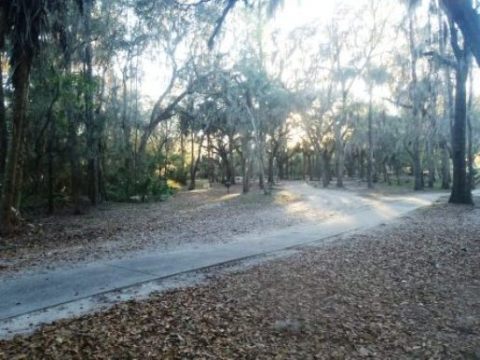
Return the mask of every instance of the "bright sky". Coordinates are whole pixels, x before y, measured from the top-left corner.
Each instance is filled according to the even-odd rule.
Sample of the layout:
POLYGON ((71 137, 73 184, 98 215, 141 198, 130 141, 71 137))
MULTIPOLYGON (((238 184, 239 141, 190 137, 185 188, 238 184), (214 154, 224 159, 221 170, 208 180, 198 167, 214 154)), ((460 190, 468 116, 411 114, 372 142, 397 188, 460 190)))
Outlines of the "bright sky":
MULTIPOLYGON (((276 30, 281 29, 280 33, 284 36, 294 29, 303 25, 314 22, 321 24, 329 22, 338 6, 345 7, 355 12, 355 9, 367 5, 370 0, 285 0, 283 7, 279 9, 273 18, 268 23, 265 29, 266 33, 276 30)), ((139 82, 140 90, 142 94, 143 102, 153 101, 157 99, 168 82, 170 74, 170 70, 166 70, 165 64, 162 64, 161 57, 152 56, 154 57, 145 56, 139 65, 143 71, 143 75, 139 82)), ((399 0, 391 1, 382 0, 380 4, 385 7, 387 14, 379 14, 379 16, 388 16, 388 23, 386 29, 391 34, 396 31, 393 25, 398 23, 401 17, 405 16, 404 6, 399 0)), ((239 9, 235 8, 233 13, 228 16, 223 30, 224 32, 222 49, 229 46, 235 47, 238 42, 237 34, 241 33, 241 29, 238 28, 239 22, 235 14, 239 14, 239 9)), ((364 84, 359 80, 352 89, 356 96, 366 98, 366 90, 364 84)), ((383 97, 388 89, 385 87, 376 89, 376 96, 383 97)), ((391 47, 391 43, 386 45, 391 47)))
MULTIPOLYGON (((297 27, 315 20, 325 21, 331 17, 334 11, 336 5, 340 1, 330 0, 285 0, 284 6, 278 10, 274 18, 270 20, 267 28, 271 30, 276 28, 281 29, 283 33, 287 33, 297 27)), ((144 76, 141 83, 141 91, 144 95, 153 99, 157 98, 160 94, 162 90, 162 84, 168 81, 168 72, 166 77, 164 71, 159 71, 162 66, 161 64, 157 64, 155 59, 146 59, 142 65, 144 76)), ((364 1, 359 0, 343 0, 343 2, 353 7, 364 1)), ((227 19, 226 27, 228 27, 228 21, 233 19, 231 13, 227 19)), ((225 42, 229 42, 227 38, 225 42)))

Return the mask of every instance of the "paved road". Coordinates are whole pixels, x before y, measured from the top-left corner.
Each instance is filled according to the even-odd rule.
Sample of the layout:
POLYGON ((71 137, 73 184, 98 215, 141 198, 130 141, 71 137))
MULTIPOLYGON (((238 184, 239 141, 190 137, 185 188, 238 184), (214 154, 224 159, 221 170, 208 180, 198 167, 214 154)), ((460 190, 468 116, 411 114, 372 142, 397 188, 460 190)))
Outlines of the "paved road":
POLYGON ((307 186, 294 189, 310 200, 304 205, 321 206, 321 201, 343 202, 344 206, 336 210, 337 215, 319 223, 294 226, 265 234, 261 236, 252 236, 246 235, 236 238, 230 243, 218 245, 200 245, 175 251, 152 253, 140 253, 130 258, 79 265, 73 268, 58 268, 54 270, 37 273, 25 273, 13 278, 0 280, 0 325, 11 320, 39 310, 84 299, 92 296, 178 274, 235 260, 272 252, 313 242, 328 241, 332 236, 359 229, 371 227, 393 219, 417 208, 431 204, 445 194, 437 193, 425 193, 405 196, 372 198, 368 198, 340 191, 324 191, 312 189, 307 186))

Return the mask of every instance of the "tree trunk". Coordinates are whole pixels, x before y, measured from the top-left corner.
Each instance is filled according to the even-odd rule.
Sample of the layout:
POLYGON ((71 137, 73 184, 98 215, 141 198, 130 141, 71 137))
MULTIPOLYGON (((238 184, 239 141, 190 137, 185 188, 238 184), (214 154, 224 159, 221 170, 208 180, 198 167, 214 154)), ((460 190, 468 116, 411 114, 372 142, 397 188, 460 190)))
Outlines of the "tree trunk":
POLYGON ((268 177, 267 182, 268 180, 268 184, 273 185, 274 183, 274 159, 273 154, 269 154, 268 159, 268 177))
POLYGON ((131 143, 131 127, 127 111, 128 107, 128 103, 127 74, 127 70, 126 65, 123 70, 122 77, 122 119, 123 141, 124 164, 126 180, 126 185, 125 194, 127 199, 129 198, 133 187, 131 183, 132 181, 132 159, 133 153, 131 143))
POLYGON ((470 190, 476 189, 475 188, 475 177, 474 162, 473 145, 472 140, 473 142, 472 130, 471 117, 467 115, 467 131, 468 137, 467 135, 468 143, 467 151, 468 167, 468 186, 470 190))
POLYGON ((190 170, 190 182, 188 188, 188 190, 195 190, 196 186, 196 176, 197 170, 195 166, 193 165, 190 170))
POLYGON ((190 171, 190 183, 188 189, 189 190, 194 190, 196 187, 196 177, 201 157, 202 146, 204 139, 204 132, 200 138, 198 150, 198 154, 195 159, 194 137, 194 132, 192 128, 191 143, 191 147, 192 153, 190 171))
POLYGON ((441 156, 441 175, 442 181, 441 188, 445 190, 450 189, 451 176, 450 171, 450 154, 447 142, 448 141, 444 140, 440 142, 441 156))
POLYGON ((466 164, 466 83, 468 71, 468 64, 465 58, 463 59, 457 59, 456 80, 455 109, 455 116, 452 131, 452 149, 453 171, 453 182, 451 194, 449 201, 451 203, 472 204, 471 192, 468 183, 466 164))
POLYGON ((277 165, 278 177, 280 180, 284 180, 285 177, 284 172, 284 159, 282 158, 277 160, 277 165))
POLYGON ((241 159, 242 165, 242 192, 245 194, 249 192, 249 166, 247 158, 245 154, 245 152, 244 151, 241 159))
POLYGON ((190 143, 191 151, 190 176, 190 181, 189 185, 188 190, 194 190, 196 185, 195 181, 196 181, 195 157, 194 137, 194 133, 192 128, 190 143))
POLYGON ((290 160, 287 155, 286 163, 285 164, 285 168, 286 180, 289 180, 291 178, 290 175, 290 160))
POLYGON ((4 50, 5 41, 6 23, 6 11, 3 4, 0 7, 0 184, 3 186, 4 177, 7 157, 8 147, 8 138, 7 123, 5 107, 4 91, 3 86, 3 77, 2 54, 4 50))
POLYGON ((359 159, 359 171, 358 169, 360 179, 363 180, 365 179, 365 160, 364 162, 365 154, 365 150, 363 149, 360 150, 359 159))
POLYGON ((466 40, 466 44, 471 50, 477 61, 477 63, 480 67, 480 19, 478 15, 478 6, 472 4, 472 0, 440 0, 449 17, 452 20, 457 24, 466 40))
POLYGON ((180 164, 180 175, 181 183, 185 185, 187 181, 186 182, 185 163, 186 152, 185 145, 185 136, 181 130, 180 137, 180 157, 181 155, 180 164))
MULTIPOLYGON (((344 161, 344 146, 343 141, 341 137, 341 125, 337 124, 335 128, 335 156, 336 176, 337 180, 336 181, 336 187, 343 187, 343 183, 344 161)), ((342 111, 344 112, 347 110, 345 109, 346 103, 346 99, 342 101, 345 103, 342 111)), ((347 116, 345 114, 341 116, 347 116)))
POLYGON ((414 136, 418 140, 414 140, 413 155, 412 163, 413 167, 414 185, 414 191, 423 190, 423 174, 421 161, 420 154, 420 146, 419 142, 418 137, 417 135, 414 136))
POLYGON ((433 140, 431 138, 427 139, 427 158, 428 176, 428 180, 427 184, 428 188, 432 189, 434 187, 435 179, 435 156, 433 140))
POLYGON ((394 160, 395 173, 397 186, 398 185, 399 187, 401 184, 401 177, 400 179, 401 171, 401 166, 400 162, 396 157, 394 160))
MULTIPOLYGON (((443 82, 442 95, 444 103, 442 117, 442 122, 439 126, 440 130, 440 139, 441 161, 441 176, 442 180, 441 189, 450 189, 451 180, 450 165, 450 153, 448 141, 448 134, 451 133, 451 126, 452 128, 454 114, 453 109, 453 96, 452 85, 450 77, 450 68, 444 64, 441 69, 442 71, 442 78, 443 82)), ((439 10, 437 18, 440 31, 438 38, 438 42, 439 52, 442 57, 445 56, 445 40, 448 36, 448 31, 443 18, 442 14, 439 10)))
POLYGON ((99 181, 99 173, 98 136, 95 122, 93 101, 94 95, 92 87, 94 83, 93 78, 93 64, 92 55, 91 26, 92 0, 83 0, 84 22, 85 40, 86 42, 84 58, 85 70, 85 80, 88 85, 84 92, 85 110, 85 118, 87 142, 88 176, 88 189, 90 201, 94 206, 98 204, 100 200, 99 181))
POLYGON ((208 179, 210 184, 213 184, 215 179, 215 168, 213 160, 213 156, 211 135, 207 133, 207 151, 208 171, 208 179))
POLYGON ((369 97, 368 120, 368 146, 367 169, 367 185, 369 189, 373 189, 373 136, 372 131, 373 119, 372 98, 372 94, 373 90, 370 84, 369 91, 369 97))
POLYGON ((467 112, 467 150, 468 172, 468 186, 471 192, 475 187, 475 173, 474 164, 473 141, 473 132, 471 119, 472 115, 473 99, 474 94, 473 93, 473 73, 474 72, 470 71, 469 78, 469 92, 467 112))
POLYGON ((307 156, 308 164, 308 169, 307 167, 308 173, 308 179, 309 181, 313 181, 313 173, 312 154, 308 154, 307 156))
POLYGON ((413 136, 413 148, 411 154, 414 179, 414 190, 423 190, 423 173, 421 161, 420 147, 421 149, 420 140, 421 126, 419 96, 418 92, 417 65, 418 56, 415 42, 414 21, 415 21, 413 11, 409 10, 409 32, 408 32, 410 52, 411 68, 411 81, 410 98, 412 102, 412 113, 414 125, 413 136))
POLYGON ((55 121, 52 114, 50 112, 50 123, 48 143, 47 147, 48 155, 48 208, 47 210, 48 214, 53 214, 54 210, 54 143, 56 135, 56 127, 55 121))
POLYGON ((3 83, 3 73, 1 51, 4 51, 0 46, 0 184, 2 184, 5 171, 6 162, 8 145, 8 141, 7 122, 5 108, 4 96, 3 83))
POLYGON ((387 161, 388 163, 388 158, 385 158, 383 161, 383 167, 384 181, 386 184, 391 185, 391 182, 390 177, 388 172, 388 168, 387 161))
POLYGON ((323 175, 322 179, 323 187, 326 188, 330 183, 331 174, 330 163, 331 157, 327 150, 323 150, 322 155, 323 168, 322 175, 323 175))
POLYGON ((15 211, 16 203, 19 198, 19 194, 21 183, 21 157, 23 145, 24 132, 28 102, 28 93, 32 56, 22 49, 14 48, 13 63, 16 65, 12 76, 13 94, 13 103, 12 134, 10 150, 8 154, 7 164, 5 172, 5 181, 3 189, 1 224, 1 231, 4 233, 9 233, 13 230, 15 223, 15 211))

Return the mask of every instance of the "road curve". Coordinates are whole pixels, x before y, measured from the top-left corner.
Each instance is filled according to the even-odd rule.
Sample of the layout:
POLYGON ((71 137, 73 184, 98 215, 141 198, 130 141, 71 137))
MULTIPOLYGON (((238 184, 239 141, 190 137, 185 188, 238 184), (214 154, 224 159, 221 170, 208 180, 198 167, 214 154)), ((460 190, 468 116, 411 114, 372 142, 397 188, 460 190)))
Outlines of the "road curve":
POLYGON ((335 236, 347 232, 372 227, 391 220, 420 207, 427 206, 440 198, 445 193, 423 193, 398 196, 366 197, 351 192, 311 189, 307 184, 295 188, 287 184, 286 189, 297 193, 307 199, 304 206, 329 207, 335 211, 335 215, 321 222, 293 226, 256 236, 248 235, 239 236, 229 243, 216 245, 199 245, 168 252, 143 252, 129 258, 107 261, 101 261, 36 273, 24 273, 13 278, 0 280, 0 337, 8 337, 17 332, 25 331, 44 321, 50 321, 88 311, 91 306, 86 306, 82 309, 74 304, 84 304, 90 298, 128 288, 159 281, 166 278, 218 265, 262 255, 311 243, 321 243, 329 241, 335 236), (70 306, 77 311, 61 311, 70 306))

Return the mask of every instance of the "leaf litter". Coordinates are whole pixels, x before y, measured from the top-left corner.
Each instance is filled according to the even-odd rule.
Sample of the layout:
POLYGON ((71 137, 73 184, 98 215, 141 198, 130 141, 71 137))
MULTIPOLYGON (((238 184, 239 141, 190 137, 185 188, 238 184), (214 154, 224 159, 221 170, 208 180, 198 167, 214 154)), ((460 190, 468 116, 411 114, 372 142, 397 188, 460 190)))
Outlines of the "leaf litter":
POLYGON ((144 301, 130 301, 116 305, 107 311, 46 325, 30 336, 17 336, 8 341, 0 341, 0 359, 235 359, 364 359, 368 358, 423 359, 480 359, 480 208, 437 204, 386 225, 344 237, 333 243, 317 248, 308 246, 295 255, 259 265, 237 273, 224 275, 205 285, 175 290, 155 295, 144 301))

